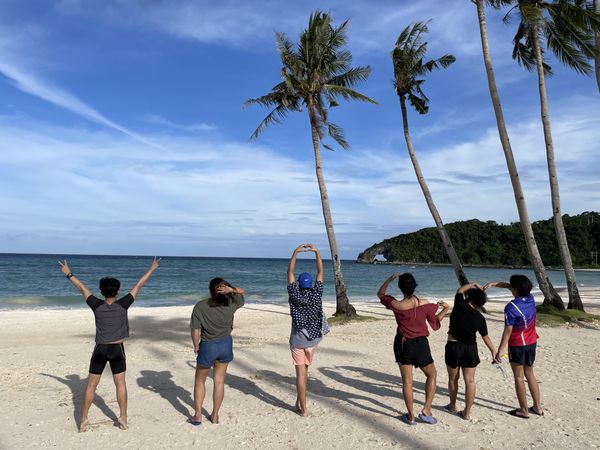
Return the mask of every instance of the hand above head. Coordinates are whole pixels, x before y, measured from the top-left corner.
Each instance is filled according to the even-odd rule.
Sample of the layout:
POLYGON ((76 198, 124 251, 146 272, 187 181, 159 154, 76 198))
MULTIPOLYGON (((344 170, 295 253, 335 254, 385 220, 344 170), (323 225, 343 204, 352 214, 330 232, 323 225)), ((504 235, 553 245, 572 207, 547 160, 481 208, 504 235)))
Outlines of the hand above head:
POLYGON ((150 269, 153 270, 154 270, 159 267, 159 263, 161 259, 162 258, 158 257, 155 256, 151 264, 150 269))
POLYGON ((67 274, 71 273, 70 269, 66 260, 62 261, 58 261, 61 267, 61 272, 65 275, 69 275, 67 274))
POLYGON ((306 246, 308 245, 306 244, 300 244, 295 250, 296 253, 305 252, 307 251, 306 246))
POLYGON ((484 290, 484 291, 488 289, 488 288, 495 287, 495 282, 489 282, 485 284, 482 289, 484 290))
POLYGON ((445 309, 449 309, 449 307, 448 303, 447 303, 443 301, 441 301, 437 302, 437 305, 440 306, 445 309))
POLYGON ((235 292, 235 288, 225 285, 221 285, 216 288, 216 292, 219 294, 224 295, 230 294, 235 292))
POLYGON ((305 244, 305 251, 311 251, 315 253, 317 253, 319 251, 317 247, 313 244, 305 244))

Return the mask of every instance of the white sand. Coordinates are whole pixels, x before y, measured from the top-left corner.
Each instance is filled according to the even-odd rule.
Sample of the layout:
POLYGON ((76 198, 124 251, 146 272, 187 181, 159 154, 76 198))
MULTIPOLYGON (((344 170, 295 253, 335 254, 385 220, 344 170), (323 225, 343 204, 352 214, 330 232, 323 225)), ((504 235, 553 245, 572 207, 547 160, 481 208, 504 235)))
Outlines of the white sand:
MULTIPOLYGON (((438 370, 438 392, 433 407, 440 424, 408 427, 397 419, 403 409, 398 368, 391 352, 396 324, 390 312, 375 304, 356 304, 358 310, 382 320, 334 327, 321 345, 310 371, 309 418, 300 418, 290 409, 295 399, 294 372, 287 344, 290 321, 286 305, 248 305, 237 314, 234 332, 235 359, 229 369, 220 426, 206 422, 197 428, 185 423, 192 408, 194 357, 189 336, 188 320, 192 307, 148 308, 131 307, 130 314, 131 336, 126 342, 130 430, 122 431, 113 425, 118 408, 108 365, 99 388, 97 399, 90 412, 91 429, 83 434, 76 432, 80 405, 93 344, 94 319, 90 310, 10 311, 0 313, 0 449, 43 447, 74 448, 186 448, 197 446, 217 448, 367 448, 396 446, 402 448, 587 448, 600 446, 600 387, 600 329, 592 327, 541 328, 536 365, 546 416, 522 420, 505 413, 517 404, 511 377, 506 379, 491 365, 487 349, 480 343, 481 364, 477 372, 478 394, 471 424, 445 412, 447 374, 442 360, 448 322, 429 339, 438 370)), ((488 304, 493 315, 487 319, 492 339, 497 345, 502 329, 501 302, 488 304)), ((600 313, 600 291, 583 291, 590 312, 600 313)), ((417 413, 422 401, 424 376, 418 373, 415 380, 417 413)), ((211 398, 208 394, 204 409, 211 410, 211 398)))

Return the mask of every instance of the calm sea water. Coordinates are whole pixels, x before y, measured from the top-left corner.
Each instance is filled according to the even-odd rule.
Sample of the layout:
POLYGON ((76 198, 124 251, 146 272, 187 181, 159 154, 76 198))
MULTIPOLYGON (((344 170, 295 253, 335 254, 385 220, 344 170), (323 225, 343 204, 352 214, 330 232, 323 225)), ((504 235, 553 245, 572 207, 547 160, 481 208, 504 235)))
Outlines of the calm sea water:
MULTIPOLYGON (((73 272, 94 292, 98 294, 98 280, 104 276, 113 276, 121 280, 123 294, 127 292, 150 265, 151 258, 136 256, 33 255, 0 254, 0 309, 31 308, 74 308, 86 306, 78 292, 59 270, 58 260, 66 258, 73 272)), ((208 283, 211 278, 219 276, 247 290, 247 300, 255 303, 274 302, 287 302, 286 287, 287 259, 163 257, 159 268, 143 289, 136 303, 139 306, 191 305, 208 295, 208 283)), ((393 272, 412 272, 419 283, 418 291, 422 296, 451 297, 458 286, 451 267, 421 266, 365 265, 343 260, 342 267, 349 294, 351 300, 377 301, 376 292, 381 283, 393 272)), ((533 272, 525 270, 479 268, 466 268, 468 279, 482 282, 508 279, 511 274, 516 272, 526 274, 534 281, 533 272)), ((325 261, 325 301, 335 301, 335 295, 330 261, 325 261)), ((577 272, 579 286, 600 286, 600 272, 577 272)), ((314 273, 315 266, 314 260, 299 259, 295 274, 305 271, 314 273)), ((549 275, 556 287, 565 286, 563 271, 550 271, 549 275)), ((396 292, 397 288, 392 286, 390 293, 396 292)))

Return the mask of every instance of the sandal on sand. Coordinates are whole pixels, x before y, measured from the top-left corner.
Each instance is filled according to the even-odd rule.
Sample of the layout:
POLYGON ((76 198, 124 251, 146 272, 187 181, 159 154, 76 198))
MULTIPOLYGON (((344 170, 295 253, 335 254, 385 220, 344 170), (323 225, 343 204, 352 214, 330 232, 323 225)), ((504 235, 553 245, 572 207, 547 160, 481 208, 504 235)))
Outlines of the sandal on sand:
POLYGON ((428 416, 421 412, 420 414, 419 412, 418 418, 423 422, 430 425, 434 425, 437 424, 438 421, 432 415, 428 416))
POLYGON ((523 419, 529 419, 529 416, 524 416, 520 414, 518 409, 515 409, 508 412, 511 416, 517 417, 523 419))
POLYGON ((471 422, 472 420, 472 418, 468 418, 464 415, 464 411, 460 410, 462 411, 458 411, 457 414, 460 418, 466 421, 471 422))
POLYGON ((457 409, 453 409, 449 403, 448 405, 444 406, 444 409, 449 412, 453 413, 457 413, 458 411, 457 409))
POLYGON ((407 413, 406 413, 401 416, 401 421, 406 424, 412 426, 417 425, 416 421, 412 420, 412 421, 410 420, 407 413))
POLYGON ((196 420, 192 418, 188 418, 187 422, 195 426, 202 425, 202 421, 200 420, 196 420))
POLYGON ((528 412, 529 410, 529 413, 539 416, 544 416, 544 412, 539 413, 536 411, 535 411, 534 407, 529 407, 528 412))

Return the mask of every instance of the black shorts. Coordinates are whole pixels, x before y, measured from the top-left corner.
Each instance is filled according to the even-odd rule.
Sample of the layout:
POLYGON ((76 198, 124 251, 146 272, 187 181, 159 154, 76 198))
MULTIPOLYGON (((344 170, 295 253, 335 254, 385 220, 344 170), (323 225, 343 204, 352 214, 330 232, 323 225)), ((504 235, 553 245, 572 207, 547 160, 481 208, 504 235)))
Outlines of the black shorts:
POLYGON ((522 365, 533 366, 535 360, 536 354, 536 343, 524 346, 509 346, 509 362, 512 363, 522 365))
POLYGON ((412 365, 419 368, 427 366, 433 362, 427 337, 423 336, 412 339, 404 339, 401 335, 397 334, 394 341, 394 352, 397 363, 404 365, 412 365))
POLYGON ((475 368, 480 362, 477 345, 476 343, 471 344, 467 344, 460 342, 447 342, 445 348, 445 364, 453 369, 458 367, 471 368, 475 368))
POLYGON ((99 375, 103 372, 107 362, 109 362, 113 375, 125 372, 126 368, 126 358, 123 343, 117 344, 96 344, 91 358, 89 372, 93 374, 99 375))

